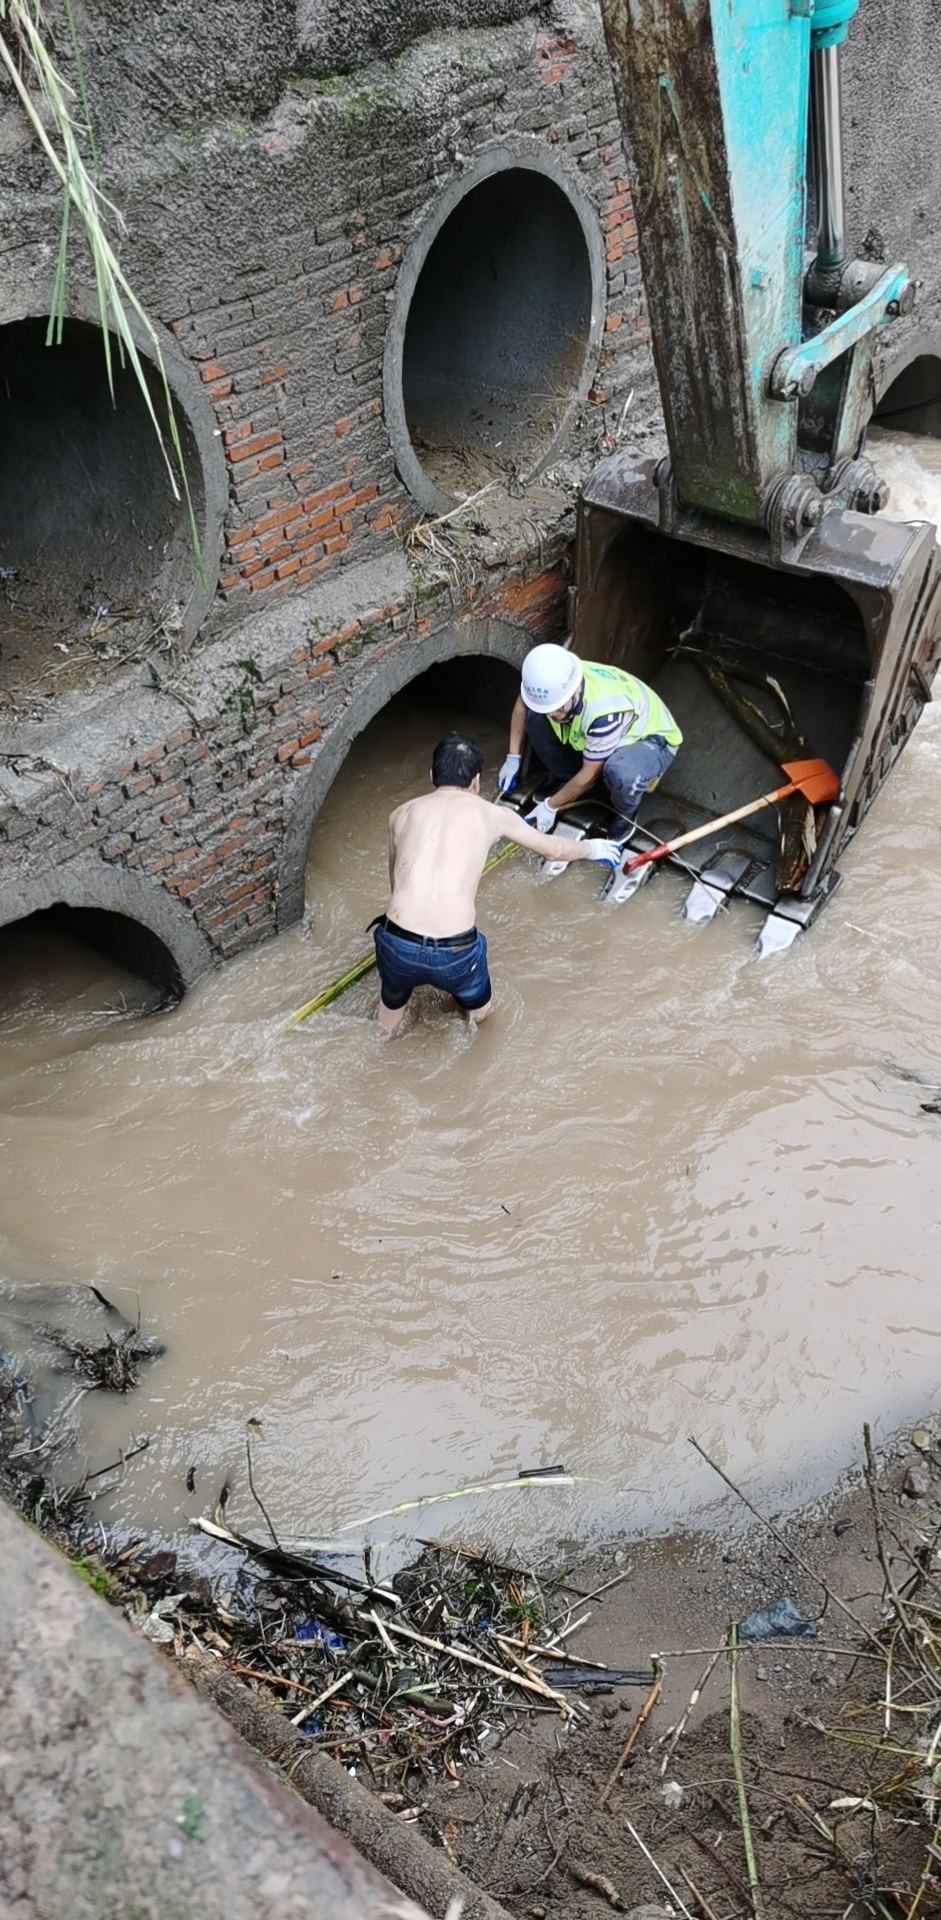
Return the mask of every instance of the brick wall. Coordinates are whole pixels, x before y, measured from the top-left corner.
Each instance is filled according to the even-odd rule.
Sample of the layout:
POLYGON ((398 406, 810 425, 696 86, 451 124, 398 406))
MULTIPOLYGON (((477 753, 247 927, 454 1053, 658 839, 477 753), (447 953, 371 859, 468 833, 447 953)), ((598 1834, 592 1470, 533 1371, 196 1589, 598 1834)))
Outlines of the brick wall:
POLYGON ((484 147, 521 133, 544 143, 595 205, 607 248, 608 302, 596 394, 627 386, 646 355, 647 335, 625 156, 598 29, 585 49, 574 36, 521 36, 525 60, 493 73, 490 53, 471 35, 433 125, 410 97, 408 63, 397 95, 381 86, 360 95, 356 76, 337 93, 295 92, 290 103, 297 118, 267 134, 263 145, 274 190, 294 201, 293 174, 313 153, 347 189, 342 206, 335 186, 286 263, 261 259, 235 269, 222 299, 218 286, 191 289, 187 311, 171 319, 179 344, 198 366, 221 432, 229 470, 230 506, 219 592, 231 612, 264 597, 302 590, 319 574, 365 554, 413 508, 394 470, 383 419, 381 372, 386 319, 398 264, 436 197, 484 147), (440 153, 451 148, 466 164, 440 167, 440 153))
POLYGON ((290 636, 259 647, 259 657, 239 655, 238 645, 224 645, 204 662, 212 668, 213 699, 196 663, 174 686, 173 710, 179 718, 187 701, 189 716, 146 747, 99 752, 94 770, 65 772, 37 758, 35 771, 18 759, 19 776, 0 781, 0 899, 19 892, 23 911, 30 910, 29 879, 40 868, 48 875, 87 851, 167 892, 194 920, 217 960, 224 960, 277 930, 282 890, 297 892, 302 876, 285 871, 285 828, 293 799, 321 749, 355 702, 358 681, 366 682, 399 654, 406 680, 417 643, 442 637, 442 658, 453 652, 452 635, 460 621, 497 618, 526 636, 560 631, 566 580, 563 541, 556 541, 541 558, 522 559, 471 586, 456 606, 452 586, 440 581, 422 589, 400 583, 396 596, 322 632, 322 620, 295 622, 290 636), (22 790, 22 798, 2 798, 11 784, 22 790))
MULTIPOLYGON (((79 854, 140 880, 199 929, 220 961, 276 930, 286 885, 296 903, 298 874, 284 875, 287 822, 298 793, 371 674, 420 645, 453 652, 455 624, 495 616, 525 635, 558 632, 564 609, 566 535, 550 529, 541 547, 490 561, 462 597, 452 585, 405 582, 400 533, 416 509, 396 475, 383 413, 382 355, 398 266, 441 193, 492 144, 531 140, 553 156, 596 209, 607 255, 607 307, 595 383, 572 445, 598 448, 604 410, 650 369, 625 156, 597 16, 573 4, 571 29, 546 32, 531 21, 419 43, 383 69, 311 81, 288 74, 262 118, 239 125, 217 116, 208 128, 178 106, 173 126, 151 118, 137 131, 134 56, 115 31, 109 89, 93 57, 87 62, 107 184, 121 154, 115 193, 128 221, 122 260, 150 312, 164 320, 196 372, 224 451, 228 485, 225 544, 215 608, 175 681, 175 698, 156 697, 146 672, 120 692, 128 719, 110 750, 94 686, 60 723, 0 728, 0 820, 0 920, 16 898, 29 910, 31 877, 60 875, 79 854), (354 584, 370 567, 385 566, 399 585, 362 608, 354 584), (290 643, 263 637, 280 608, 296 610, 290 643), (330 589, 332 611, 325 625, 315 610, 330 589)), ((43 311, 58 208, 29 148, 15 153, 0 189, 15 244, 0 250, 0 310, 43 311)), ((174 676, 159 656, 157 681, 174 676)))

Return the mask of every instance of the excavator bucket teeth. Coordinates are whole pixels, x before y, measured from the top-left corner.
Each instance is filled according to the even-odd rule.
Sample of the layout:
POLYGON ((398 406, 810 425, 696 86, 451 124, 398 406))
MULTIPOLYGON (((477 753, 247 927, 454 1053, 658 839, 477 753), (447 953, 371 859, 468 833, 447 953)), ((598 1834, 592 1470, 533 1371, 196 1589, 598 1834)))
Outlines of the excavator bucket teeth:
POLYGON ((696 925, 709 924, 720 911, 731 893, 748 868, 749 862, 745 856, 727 853, 713 865, 703 870, 684 902, 683 917, 696 925))
MULTIPOLYGON (((586 827, 561 821, 554 828, 554 837, 574 840, 581 840, 586 838, 586 827)), ((571 863, 559 860, 545 860, 542 864, 542 876, 546 879, 556 878, 566 871, 566 866, 571 863)))

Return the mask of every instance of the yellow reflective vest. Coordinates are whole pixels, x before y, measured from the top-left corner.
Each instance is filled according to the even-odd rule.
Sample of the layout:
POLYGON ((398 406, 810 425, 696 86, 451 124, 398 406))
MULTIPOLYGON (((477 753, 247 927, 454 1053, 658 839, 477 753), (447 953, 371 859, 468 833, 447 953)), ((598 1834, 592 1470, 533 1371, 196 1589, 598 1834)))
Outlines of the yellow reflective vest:
POLYGON ((681 744, 682 734, 665 704, 656 692, 641 680, 626 671, 606 665, 583 663, 583 686, 581 706, 573 716, 561 723, 550 717, 550 724, 560 740, 583 754, 591 725, 606 714, 621 713, 630 716, 618 746, 634 744, 653 735, 659 735, 674 749, 681 744))

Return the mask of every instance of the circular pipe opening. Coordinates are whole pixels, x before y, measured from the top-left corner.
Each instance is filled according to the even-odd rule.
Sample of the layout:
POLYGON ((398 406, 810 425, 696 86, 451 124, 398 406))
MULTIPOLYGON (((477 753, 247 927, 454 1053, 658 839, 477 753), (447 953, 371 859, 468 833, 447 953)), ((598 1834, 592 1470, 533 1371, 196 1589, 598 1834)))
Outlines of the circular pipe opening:
POLYGON ((941 437, 941 359, 937 354, 925 352, 912 359, 891 382, 881 396, 872 417, 873 423, 890 431, 903 431, 924 436, 941 437))
POLYGON ((386 353, 386 411, 400 475, 422 506, 438 512, 493 480, 529 480, 559 444, 574 411, 586 395, 603 316, 603 248, 593 209, 548 162, 525 161, 508 152, 491 155, 445 195, 401 271, 386 353))
MULTIPOLYGON (((195 599, 202 599, 185 501, 175 499, 154 427, 136 378, 111 337, 112 399, 100 328, 79 320, 67 320, 61 345, 46 346, 46 320, 29 318, 0 327, 0 690, 43 683, 43 692, 73 684, 109 662, 127 661, 165 619, 190 628, 195 599)), ((196 522, 202 538, 207 525, 206 483, 200 448, 178 390, 174 408, 196 522)), ((162 381, 153 363, 142 360, 157 418, 165 429, 167 413, 162 381)), ((215 554, 203 551, 209 591, 215 554)))
POLYGON ((124 914, 93 907, 73 907, 60 903, 8 923, 0 931, 0 949, 9 973, 36 967, 45 935, 65 936, 65 943, 50 942, 47 947, 54 966, 67 978, 70 940, 92 950, 159 991, 137 1005, 137 1010, 153 1010, 182 998, 186 986, 180 969, 170 949, 150 928, 124 914))

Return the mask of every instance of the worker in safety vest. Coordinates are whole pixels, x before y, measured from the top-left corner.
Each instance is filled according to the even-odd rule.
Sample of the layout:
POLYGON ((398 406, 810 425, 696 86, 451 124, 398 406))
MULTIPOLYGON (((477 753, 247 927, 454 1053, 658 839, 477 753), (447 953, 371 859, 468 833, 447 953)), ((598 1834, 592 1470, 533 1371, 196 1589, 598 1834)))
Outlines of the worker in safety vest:
POLYGON ((499 772, 499 790, 507 794, 516 784, 525 736, 545 769, 560 785, 529 814, 540 832, 551 833, 559 810, 586 795, 602 775, 613 806, 622 817, 633 819, 642 798, 670 766, 683 737, 661 697, 641 679, 619 668, 586 662, 556 643, 542 643, 530 651, 523 662, 521 692, 512 713, 508 753, 499 772))

